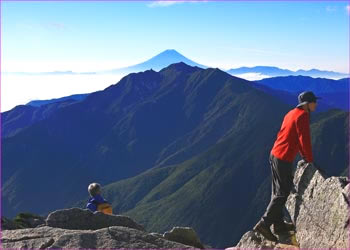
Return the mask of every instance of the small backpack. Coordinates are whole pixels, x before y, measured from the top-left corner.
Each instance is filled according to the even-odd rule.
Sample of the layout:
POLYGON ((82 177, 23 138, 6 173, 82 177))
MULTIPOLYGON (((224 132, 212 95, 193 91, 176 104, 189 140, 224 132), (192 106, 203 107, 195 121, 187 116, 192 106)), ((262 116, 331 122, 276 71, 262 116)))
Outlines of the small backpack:
POLYGON ((93 202, 96 206, 97 207, 97 211, 101 212, 105 214, 111 214, 109 215, 113 214, 112 210, 112 206, 108 203, 103 203, 97 204, 97 202, 93 202))

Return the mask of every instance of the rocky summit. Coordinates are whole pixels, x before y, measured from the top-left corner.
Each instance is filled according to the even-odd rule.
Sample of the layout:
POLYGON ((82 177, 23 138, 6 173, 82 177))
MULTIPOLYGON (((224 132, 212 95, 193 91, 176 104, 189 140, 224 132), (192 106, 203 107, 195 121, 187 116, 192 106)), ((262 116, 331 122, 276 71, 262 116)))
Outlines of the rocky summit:
POLYGON ((350 187, 348 178, 344 177, 331 177, 327 178, 324 174, 312 166, 304 164, 299 164, 294 179, 296 192, 289 197, 286 206, 296 226, 296 237, 301 248, 322 248, 349 249, 349 203, 350 187))
POLYGON ((31 228, 7 230, 2 230, 1 245, 1 249, 19 249, 23 248, 34 249, 80 248, 102 249, 121 248, 187 248, 203 247, 192 228, 175 228, 171 231, 163 234, 151 233, 145 232, 142 226, 138 224, 128 217, 119 215, 107 215, 99 212, 95 213, 78 208, 72 208, 70 209, 58 210, 48 215, 44 224, 40 225, 35 228, 31 228))
POLYGON ((268 248, 271 249, 281 249, 285 248, 292 249, 298 248, 303 249, 349 249, 349 203, 350 187, 348 178, 344 177, 327 177, 323 171, 301 161, 298 164, 294 177, 294 183, 295 187, 292 193, 287 200, 286 207, 296 228, 295 232, 289 232, 282 235, 278 235, 278 242, 273 242, 266 240, 263 236, 256 232, 250 231, 243 235, 236 247, 229 249, 245 249, 249 248, 262 249, 268 248))

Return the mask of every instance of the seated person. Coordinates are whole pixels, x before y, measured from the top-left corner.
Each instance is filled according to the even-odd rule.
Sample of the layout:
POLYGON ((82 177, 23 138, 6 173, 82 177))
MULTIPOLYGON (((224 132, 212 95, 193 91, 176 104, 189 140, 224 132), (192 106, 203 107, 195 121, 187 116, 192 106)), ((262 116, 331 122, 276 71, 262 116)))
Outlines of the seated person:
POLYGON ((106 214, 112 214, 112 207, 101 195, 101 185, 97 183, 93 183, 88 186, 88 191, 91 197, 88 201, 86 208, 93 212, 99 211, 106 214))

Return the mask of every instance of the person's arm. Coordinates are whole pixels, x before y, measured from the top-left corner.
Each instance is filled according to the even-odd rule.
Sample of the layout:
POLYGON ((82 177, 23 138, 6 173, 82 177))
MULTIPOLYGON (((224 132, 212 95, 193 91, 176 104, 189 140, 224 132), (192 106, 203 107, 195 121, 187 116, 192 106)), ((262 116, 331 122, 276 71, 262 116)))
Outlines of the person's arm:
POLYGON ((298 148, 301 155, 303 159, 307 161, 309 163, 313 163, 313 159, 311 141, 309 118, 309 117, 307 113, 303 114, 303 116, 302 114, 296 122, 296 127, 298 139, 298 148))
POLYGON ((88 203, 86 207, 88 209, 92 212, 95 212, 97 210, 97 206, 96 205, 92 203, 88 203))

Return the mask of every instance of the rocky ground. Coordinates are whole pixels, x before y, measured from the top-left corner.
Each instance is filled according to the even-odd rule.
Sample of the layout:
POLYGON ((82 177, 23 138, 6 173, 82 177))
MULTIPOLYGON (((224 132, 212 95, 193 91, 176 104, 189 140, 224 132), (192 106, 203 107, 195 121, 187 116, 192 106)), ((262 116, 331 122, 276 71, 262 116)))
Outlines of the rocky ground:
POLYGON ((279 242, 273 242, 266 240, 261 234, 251 231, 244 234, 237 246, 229 249, 282 249, 286 248, 291 249, 316 249, 349 249, 349 205, 350 187, 348 178, 344 177, 328 177, 317 169, 311 165, 299 162, 294 178, 294 182, 295 188, 289 197, 286 206, 292 220, 296 227, 296 232, 290 232, 283 235, 277 235, 279 242))
POLYGON ((94 249, 99 248, 192 248, 204 248, 193 229, 189 228, 181 228, 177 227, 170 231, 163 234, 149 233, 145 232, 142 226, 138 224, 128 217, 117 215, 107 215, 99 212, 95 213, 91 213, 90 211, 77 208, 70 208, 72 209, 59 210, 52 213, 44 220, 44 224, 38 226, 34 228, 14 229, 15 225, 9 220, 2 227, 11 226, 10 230, 3 230, 1 240, 1 249, 17 249, 21 248, 34 249, 80 248, 90 248, 94 249))
MULTIPOLYGON (((191 248, 209 248, 203 245, 192 228, 176 227, 170 231, 163 234, 145 232, 144 228, 127 216, 115 215, 107 215, 99 212, 95 213, 78 208, 72 208, 53 212, 46 218, 28 214, 22 214, 13 221, 2 217, 2 224, 1 249, 28 248, 34 249, 79 248, 191 248)), ((299 163, 294 178, 295 187, 286 204, 290 217, 296 228, 295 232, 288 232, 282 235, 277 235, 279 242, 270 242, 257 232, 251 231, 244 234, 238 244, 230 249, 308 249, 312 248, 341 249, 349 249, 349 203, 350 187, 348 178, 342 177, 327 177, 311 165, 299 163)))

